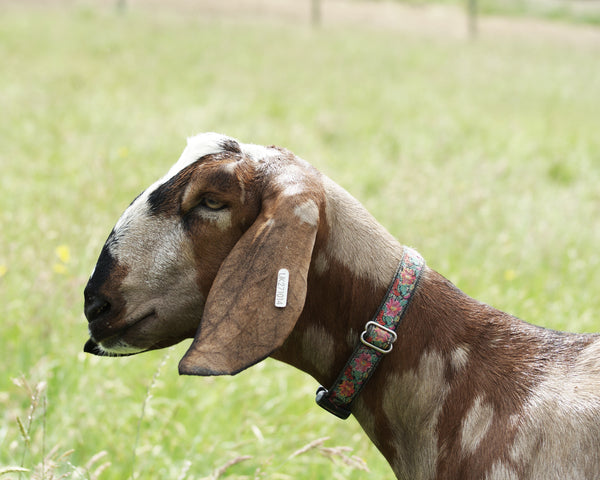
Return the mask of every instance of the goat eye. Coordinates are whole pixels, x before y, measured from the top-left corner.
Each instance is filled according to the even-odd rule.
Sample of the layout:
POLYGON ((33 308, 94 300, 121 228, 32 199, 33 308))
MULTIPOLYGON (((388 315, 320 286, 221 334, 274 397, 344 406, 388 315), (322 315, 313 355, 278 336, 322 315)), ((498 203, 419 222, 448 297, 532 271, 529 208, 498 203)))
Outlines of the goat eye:
POLYGON ((226 207, 225 203, 219 201, 209 197, 205 197, 201 200, 200 205, 207 208, 211 210, 220 210, 226 207))

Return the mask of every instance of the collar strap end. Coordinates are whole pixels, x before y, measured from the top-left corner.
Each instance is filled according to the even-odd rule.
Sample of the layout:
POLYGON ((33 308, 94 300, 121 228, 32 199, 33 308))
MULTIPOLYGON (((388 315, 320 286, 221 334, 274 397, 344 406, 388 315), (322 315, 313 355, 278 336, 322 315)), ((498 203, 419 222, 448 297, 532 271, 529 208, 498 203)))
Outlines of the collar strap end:
POLYGON ((316 392, 316 403, 324 409, 330 413, 342 419, 346 419, 350 416, 351 412, 349 409, 345 408, 334 403, 329 396, 329 391, 321 385, 316 392))

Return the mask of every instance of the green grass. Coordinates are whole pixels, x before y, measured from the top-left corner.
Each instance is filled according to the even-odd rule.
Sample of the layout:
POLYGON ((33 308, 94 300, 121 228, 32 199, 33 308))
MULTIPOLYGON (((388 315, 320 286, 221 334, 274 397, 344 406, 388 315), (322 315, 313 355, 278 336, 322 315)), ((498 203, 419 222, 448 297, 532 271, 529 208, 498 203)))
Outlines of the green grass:
POLYGON ((0 14, 0 172, 0 353, 0 472, 14 466, 29 472, 4 471, 4 478, 171 478, 205 479, 232 460, 252 457, 226 469, 228 478, 391 478, 391 470, 353 420, 341 422, 314 406, 315 381, 290 367, 269 360, 233 378, 178 378, 175 365, 187 345, 124 359, 99 359, 80 352, 87 335, 82 310, 82 289, 114 221, 135 195, 168 169, 184 146, 185 136, 204 130, 222 131, 246 141, 284 145, 313 163, 357 196, 399 240, 420 250, 430 264, 471 295, 536 324, 575 331, 600 331, 600 253, 600 146, 598 46, 570 46, 504 38, 468 43, 443 38, 400 36, 393 33, 255 23, 211 22, 191 16, 131 10, 125 15, 94 9, 29 9, 13 6, 0 14), (362 457, 371 469, 370 475, 346 465, 337 453, 362 457), (289 457, 304 446, 327 435, 331 439, 301 455, 289 457), (337 446, 353 448, 351 453, 323 448, 337 446))

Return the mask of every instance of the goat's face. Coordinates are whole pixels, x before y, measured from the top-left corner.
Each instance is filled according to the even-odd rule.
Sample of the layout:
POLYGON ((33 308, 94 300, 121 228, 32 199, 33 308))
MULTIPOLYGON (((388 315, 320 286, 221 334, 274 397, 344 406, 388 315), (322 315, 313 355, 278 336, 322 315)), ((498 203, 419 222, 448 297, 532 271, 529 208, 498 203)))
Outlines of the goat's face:
POLYGON ((85 291, 85 313, 89 323, 90 338, 84 350, 98 355, 119 356, 165 347, 191 337, 196 338, 180 364, 181 373, 202 374, 234 373, 264 358, 281 345, 292 329, 302 309, 306 292, 306 278, 321 213, 322 186, 319 174, 305 162, 281 149, 239 144, 235 140, 216 134, 202 134, 190 139, 180 159, 165 176, 137 197, 120 218, 106 242, 85 291), (278 270, 289 269, 289 299, 285 309, 273 305, 278 270))

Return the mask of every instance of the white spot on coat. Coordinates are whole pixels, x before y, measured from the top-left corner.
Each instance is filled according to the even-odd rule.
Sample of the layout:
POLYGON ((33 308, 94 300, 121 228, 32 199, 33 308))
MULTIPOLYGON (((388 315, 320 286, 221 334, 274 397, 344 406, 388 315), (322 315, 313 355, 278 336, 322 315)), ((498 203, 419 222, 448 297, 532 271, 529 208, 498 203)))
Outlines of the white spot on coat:
POLYGON ((463 370, 466 366, 468 361, 469 355, 469 347, 465 345, 457 347, 453 352, 452 350, 450 361, 453 368, 456 372, 463 370))
POLYGON ((489 430, 492 424, 494 413, 492 405, 484 402, 482 396, 477 396, 472 406, 463 419, 461 431, 461 445, 464 451, 470 454, 474 453, 478 446, 489 430))
POLYGON ((390 387, 383 393, 382 406, 394 433, 393 441, 396 451, 391 463, 397 478, 426 479, 434 479, 438 454, 438 439, 436 427, 441 410, 450 388, 445 379, 446 363, 440 354, 433 352, 424 352, 416 369, 400 375, 394 374, 390 375, 386 384, 390 387))
POLYGON ((545 380, 536 387, 525 406, 519 422, 520 427, 509 453, 512 461, 526 466, 527 471, 531 472, 530 478, 541 478, 550 480, 569 479, 575 480, 597 478, 600 465, 600 424, 597 420, 600 416, 600 341, 596 340, 582 351, 573 363, 556 365, 547 372, 545 380))
POLYGON ((490 471, 486 475, 484 480, 520 480, 516 472, 508 466, 500 462, 496 462, 492 467, 490 471))
POLYGON ((311 364, 320 375, 327 375, 333 367, 334 353, 334 339, 331 334, 321 327, 312 325, 307 328, 302 337, 302 350, 304 360, 311 364))
POLYGON ((300 184, 288 184, 281 193, 281 195, 286 196, 295 196, 300 194, 304 192, 304 187, 300 184))
POLYGON ((299 218, 301 222, 314 226, 317 226, 319 217, 319 212, 317 204, 312 200, 308 200, 300 205, 296 206, 294 210, 294 214, 299 218))

